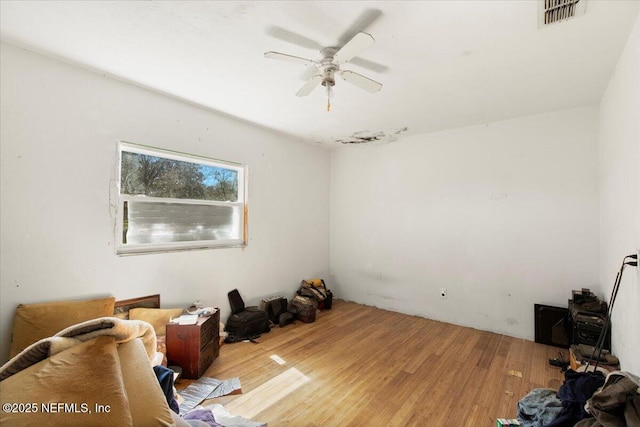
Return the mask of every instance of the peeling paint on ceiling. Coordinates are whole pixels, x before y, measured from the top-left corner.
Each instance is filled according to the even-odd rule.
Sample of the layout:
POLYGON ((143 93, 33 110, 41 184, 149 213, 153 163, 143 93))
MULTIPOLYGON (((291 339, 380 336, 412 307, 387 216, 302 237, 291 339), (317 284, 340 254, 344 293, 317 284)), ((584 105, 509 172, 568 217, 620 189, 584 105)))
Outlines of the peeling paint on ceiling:
POLYGON ((408 127, 404 127, 390 133, 386 133, 385 131, 371 131, 365 130, 356 132, 349 137, 334 139, 334 142, 342 144, 359 144, 382 143, 388 143, 396 141, 402 133, 408 131, 408 127))

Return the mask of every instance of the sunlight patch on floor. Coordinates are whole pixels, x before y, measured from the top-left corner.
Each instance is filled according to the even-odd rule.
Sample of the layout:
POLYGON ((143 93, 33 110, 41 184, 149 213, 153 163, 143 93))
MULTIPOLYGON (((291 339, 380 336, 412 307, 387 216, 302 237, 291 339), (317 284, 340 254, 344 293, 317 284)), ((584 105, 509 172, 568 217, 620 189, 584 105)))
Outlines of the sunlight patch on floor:
POLYGON ((295 368, 291 368, 231 402, 225 405, 225 408, 231 412, 248 418, 252 418, 276 403, 303 385, 311 380, 295 368))
POLYGON ((270 358, 280 365, 282 365, 286 364, 286 361, 277 355, 275 354, 271 356, 270 357, 270 358))

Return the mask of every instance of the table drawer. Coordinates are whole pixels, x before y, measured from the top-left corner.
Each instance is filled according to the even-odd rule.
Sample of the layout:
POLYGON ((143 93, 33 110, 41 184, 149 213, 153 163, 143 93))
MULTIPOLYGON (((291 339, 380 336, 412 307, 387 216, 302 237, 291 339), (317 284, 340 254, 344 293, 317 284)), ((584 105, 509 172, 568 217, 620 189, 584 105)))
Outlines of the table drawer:
POLYGON ((213 315, 209 317, 207 321, 202 324, 200 332, 200 348, 204 348, 211 340, 219 336, 219 309, 213 315))

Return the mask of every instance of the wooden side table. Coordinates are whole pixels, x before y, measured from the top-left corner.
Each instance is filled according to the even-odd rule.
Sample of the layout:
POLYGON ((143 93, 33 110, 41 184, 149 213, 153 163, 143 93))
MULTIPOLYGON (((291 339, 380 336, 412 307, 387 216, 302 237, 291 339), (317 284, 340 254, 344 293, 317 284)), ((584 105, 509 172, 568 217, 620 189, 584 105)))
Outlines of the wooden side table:
POLYGON ((199 378, 219 354, 219 332, 220 312, 217 308, 216 311, 211 317, 200 317, 195 325, 181 325, 173 323, 166 324, 166 336, 167 358, 170 365, 176 365, 182 367, 182 378, 195 379, 199 378))

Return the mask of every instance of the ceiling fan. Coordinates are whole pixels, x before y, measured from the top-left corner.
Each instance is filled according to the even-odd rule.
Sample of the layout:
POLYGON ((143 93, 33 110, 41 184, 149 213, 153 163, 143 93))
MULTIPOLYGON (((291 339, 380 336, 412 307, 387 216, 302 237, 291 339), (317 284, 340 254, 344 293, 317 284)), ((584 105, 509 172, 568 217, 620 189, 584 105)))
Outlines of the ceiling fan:
POLYGON ((330 111, 330 102, 332 94, 332 88, 335 84, 335 75, 338 74, 346 81, 360 88, 372 93, 378 92, 382 88, 382 84, 362 75, 349 70, 341 70, 340 65, 348 62, 367 48, 374 44, 375 40, 370 34, 363 32, 358 32, 355 36, 348 41, 342 48, 328 47, 322 49, 323 60, 317 61, 277 52, 269 51, 264 54, 265 58, 268 58, 297 63, 301 63, 308 66, 313 66, 315 69, 314 75, 299 89, 296 95, 300 97, 309 95, 315 87, 321 84, 326 87, 327 95, 327 111, 330 111))

